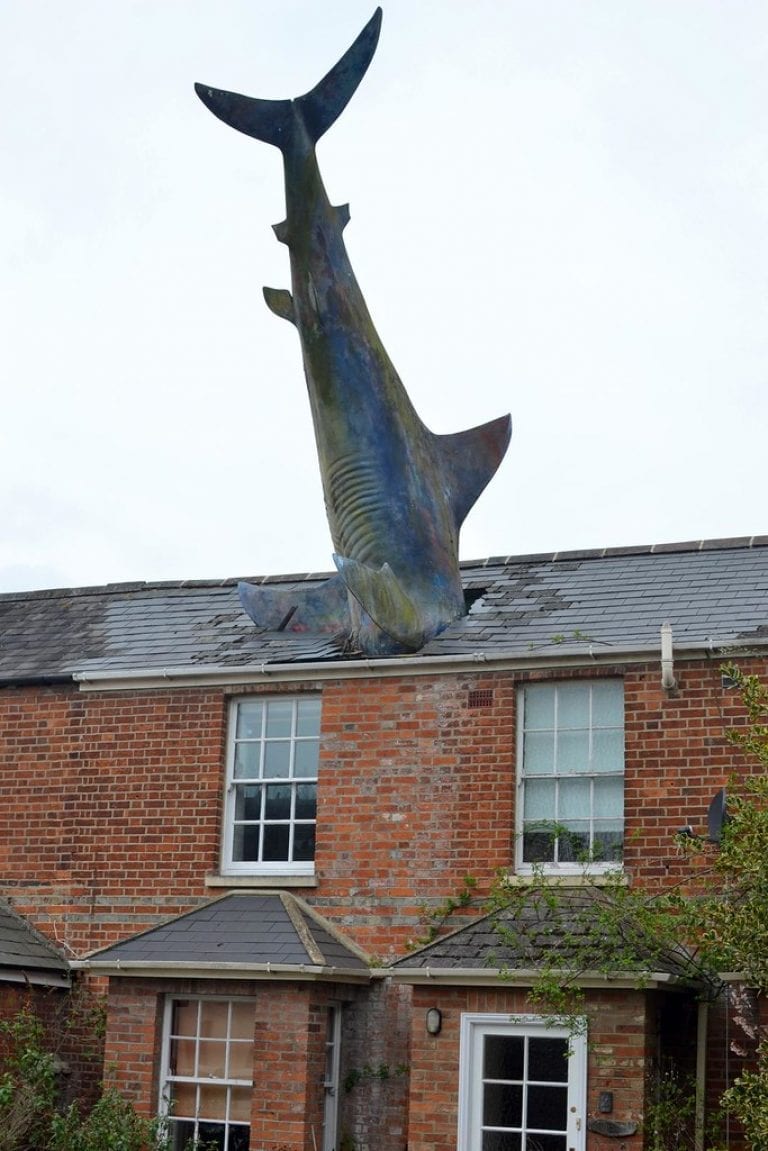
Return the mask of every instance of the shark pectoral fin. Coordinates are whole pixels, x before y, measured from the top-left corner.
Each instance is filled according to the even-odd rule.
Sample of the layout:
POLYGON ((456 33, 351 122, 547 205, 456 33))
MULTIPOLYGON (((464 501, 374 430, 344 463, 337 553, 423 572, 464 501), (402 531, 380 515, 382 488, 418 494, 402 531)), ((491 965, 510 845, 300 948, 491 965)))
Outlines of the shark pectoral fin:
POLYGON ((507 415, 474 428, 448 435, 434 435, 437 449, 442 461, 447 483, 447 494, 458 528, 498 468, 506 452, 511 436, 511 417, 507 415))
POLYGON ((295 316, 293 298, 290 292, 286 289, 276 289, 264 286, 263 291, 264 298, 267 305, 273 313, 295 324, 295 316))
POLYGON ((309 587, 300 584, 287 587, 278 585, 254 585, 242 581, 238 586, 239 597, 244 610, 257 626, 267 631, 348 634, 350 629, 350 621, 346 586, 340 575, 335 575, 317 586, 309 587))
POLYGON ((386 563, 378 570, 352 559, 334 554, 334 562, 348 590, 377 627, 404 647, 416 651, 425 643, 424 627, 417 608, 402 588, 390 566, 386 563))

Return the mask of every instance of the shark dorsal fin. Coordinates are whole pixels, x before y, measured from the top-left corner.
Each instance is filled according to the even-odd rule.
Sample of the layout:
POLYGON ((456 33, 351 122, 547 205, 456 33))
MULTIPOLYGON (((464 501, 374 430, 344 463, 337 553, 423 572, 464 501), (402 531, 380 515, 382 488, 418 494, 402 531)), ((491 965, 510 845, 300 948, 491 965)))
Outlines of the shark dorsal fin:
POLYGON ((264 298, 267 305, 274 314, 295 324, 295 318, 293 298, 290 292, 286 289, 277 289, 264 286, 263 291, 264 298))
POLYGON ((435 435, 434 440, 445 471, 448 498, 454 515, 456 527, 460 527, 466 516, 498 468, 506 452, 511 436, 511 417, 506 415, 474 428, 448 435, 435 435))

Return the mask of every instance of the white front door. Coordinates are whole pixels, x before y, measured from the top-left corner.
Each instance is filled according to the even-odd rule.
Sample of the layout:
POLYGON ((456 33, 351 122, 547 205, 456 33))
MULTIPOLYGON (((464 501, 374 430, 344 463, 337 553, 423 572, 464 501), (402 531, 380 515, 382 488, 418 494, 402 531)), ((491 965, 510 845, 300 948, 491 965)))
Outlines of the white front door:
POLYGON ((335 1151, 337 1140, 338 1114, 338 1099, 340 1055, 341 1019, 341 1006, 333 1003, 327 1008, 326 1024, 324 1091, 324 1109, 322 1151, 335 1151))
POLYGON ((548 1026, 544 1017, 482 1014, 463 1014, 461 1032, 459 1123, 458 1151, 583 1151, 585 1144, 586 1070, 586 1034, 574 1034, 565 1027, 548 1026))

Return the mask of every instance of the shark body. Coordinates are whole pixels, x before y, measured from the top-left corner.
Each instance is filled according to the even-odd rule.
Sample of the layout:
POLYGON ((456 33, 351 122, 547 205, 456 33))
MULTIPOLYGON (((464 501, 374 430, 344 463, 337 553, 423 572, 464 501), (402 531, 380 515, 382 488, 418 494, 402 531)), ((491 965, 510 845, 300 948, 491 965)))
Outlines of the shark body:
POLYGON ((459 570, 458 543, 461 523, 503 458, 512 431, 509 415, 454 435, 434 435, 420 420, 377 334, 347 255, 342 235, 350 210, 330 204, 318 167, 315 144, 346 106, 374 55, 381 22, 380 8, 334 68, 307 94, 295 100, 261 100, 196 84, 196 91, 208 108, 228 125, 281 149, 285 171, 286 219, 274 229, 290 254, 291 290, 264 288, 265 299, 272 311, 296 325, 300 339, 337 574, 313 592, 240 585, 242 607, 260 627, 339 633, 356 649, 372 657, 415 651, 466 611, 459 570))

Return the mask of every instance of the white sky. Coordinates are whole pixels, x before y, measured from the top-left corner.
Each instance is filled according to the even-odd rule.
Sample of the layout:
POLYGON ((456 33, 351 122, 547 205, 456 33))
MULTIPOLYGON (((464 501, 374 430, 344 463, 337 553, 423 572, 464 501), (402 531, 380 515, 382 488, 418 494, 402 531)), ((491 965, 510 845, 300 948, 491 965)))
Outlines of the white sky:
MULTIPOLYGON (((352 204, 347 247, 378 330, 421 416, 437 433, 460 430, 511 410, 515 430, 506 461, 464 524, 462 557, 765 533, 768 399, 768 3, 749 0, 386 0, 379 51, 351 104, 319 145, 320 164, 331 199, 352 204)), ((194 96, 193 81, 275 99, 303 94, 333 65, 374 11, 368 0, 0 0, 0 590, 152 579, 204 578, 330 569, 331 553, 296 331, 266 310, 260 288, 289 286, 287 253, 270 229, 285 213, 279 153, 219 123, 194 96)))

